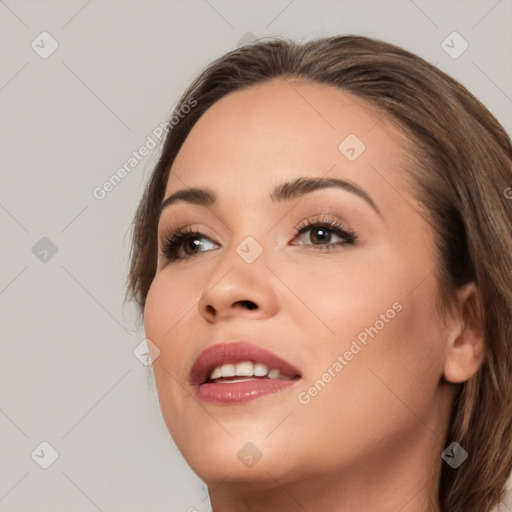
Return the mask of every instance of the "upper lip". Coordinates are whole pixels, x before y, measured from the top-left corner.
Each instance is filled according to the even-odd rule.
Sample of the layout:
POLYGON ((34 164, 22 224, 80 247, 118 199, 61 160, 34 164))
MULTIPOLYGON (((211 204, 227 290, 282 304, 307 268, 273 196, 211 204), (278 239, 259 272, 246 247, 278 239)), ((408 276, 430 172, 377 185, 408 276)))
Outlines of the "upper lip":
POLYGON ((265 364, 270 369, 278 369, 282 375, 289 376, 300 376, 300 371, 283 359, 271 352, 256 345, 244 341, 220 342, 210 346, 201 351, 195 360, 189 372, 189 382, 193 385, 199 385, 205 383, 208 379, 211 372, 217 367, 227 364, 234 364, 245 361, 251 361, 255 363, 265 364))

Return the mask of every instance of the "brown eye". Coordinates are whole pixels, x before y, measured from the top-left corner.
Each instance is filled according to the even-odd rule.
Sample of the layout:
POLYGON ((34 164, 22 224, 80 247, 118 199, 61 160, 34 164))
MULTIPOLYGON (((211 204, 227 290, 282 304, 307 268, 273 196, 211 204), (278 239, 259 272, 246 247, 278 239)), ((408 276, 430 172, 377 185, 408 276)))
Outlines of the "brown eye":
POLYGON ((329 229, 326 229, 322 227, 309 228, 310 234, 310 238, 309 236, 310 241, 314 244, 320 244, 324 242, 330 242, 331 240, 332 234, 329 229))
POLYGON ((181 230, 183 231, 178 231, 167 237, 162 250, 162 254, 166 261, 171 262, 177 260, 187 259, 207 250, 199 251, 202 248, 206 247, 210 244, 217 245, 203 234, 199 232, 187 230, 181 230), (202 242, 201 240, 205 240, 207 242, 202 242))
POLYGON ((356 239, 355 234, 344 229, 333 221, 327 220, 303 225, 297 229, 297 235, 302 235, 305 233, 310 232, 309 236, 302 237, 306 239, 306 244, 301 244, 293 243, 293 245, 306 245, 329 248, 330 247, 348 244, 353 245, 356 239), (341 240, 332 240, 333 236, 338 238, 341 240), (307 243, 308 240, 310 244, 307 243))

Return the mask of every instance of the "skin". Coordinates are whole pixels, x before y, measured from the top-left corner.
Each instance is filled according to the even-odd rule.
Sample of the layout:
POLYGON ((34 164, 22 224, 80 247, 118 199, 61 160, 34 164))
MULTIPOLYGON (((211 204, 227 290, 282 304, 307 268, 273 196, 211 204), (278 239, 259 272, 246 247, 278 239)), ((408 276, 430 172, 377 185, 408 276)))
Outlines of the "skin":
POLYGON ((278 79, 227 95, 209 108, 192 130, 174 162, 164 197, 187 187, 208 188, 218 196, 216 205, 206 207, 179 201, 164 211, 158 226, 160 246, 173 229, 188 225, 204 233, 203 246, 187 260, 168 262, 160 255, 157 272, 148 294, 144 318, 146 335, 161 352, 152 363, 160 404, 166 426, 189 465, 208 486, 214 512, 269 511, 439 511, 437 488, 455 383, 467 380, 481 365, 485 354, 480 326, 470 313, 478 291, 472 283, 458 290, 456 302, 444 321, 435 306, 438 293, 434 272, 433 231, 407 185, 404 163, 411 143, 394 123, 352 95, 332 87, 305 81, 278 79), (219 341, 243 339, 274 352, 301 370, 302 380, 292 388, 240 405, 228 406, 199 403, 187 382, 189 369, 202 349, 219 341), (325 188, 285 202, 272 202, 268 195, 279 183, 301 177, 337 177, 359 186, 371 197, 381 215, 358 195, 336 188, 325 188), (305 392, 348 350, 358 334, 376 323, 397 302, 403 307, 359 352, 307 404, 299 403, 298 393, 305 392), (315 228, 297 236, 294 229, 302 220, 335 219, 358 236, 354 245, 339 245, 341 239, 331 231, 331 242, 319 241, 315 228), (349 161, 337 148, 348 134, 356 134, 367 148, 355 161, 349 161), (252 264, 246 263, 235 250, 248 235, 254 238, 264 251, 252 264), (253 467, 246 467, 236 455, 248 441, 257 447, 263 456, 253 467), (318 245, 335 244, 328 251, 318 245))

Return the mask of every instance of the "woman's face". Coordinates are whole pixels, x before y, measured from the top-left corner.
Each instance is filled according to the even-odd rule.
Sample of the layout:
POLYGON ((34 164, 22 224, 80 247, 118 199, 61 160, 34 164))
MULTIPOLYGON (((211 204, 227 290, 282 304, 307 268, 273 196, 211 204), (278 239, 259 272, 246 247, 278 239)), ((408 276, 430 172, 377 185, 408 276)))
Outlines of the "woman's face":
POLYGON ((437 447, 447 422, 448 400, 442 379, 447 330, 436 311, 433 233, 405 182, 406 139, 385 117, 350 94, 328 86, 303 81, 279 79, 227 95, 207 110, 192 130, 172 166, 164 198, 192 188, 204 189, 215 198, 207 203, 206 195, 177 199, 163 209, 158 226, 159 250, 158 268, 147 297, 145 312, 146 337, 161 351, 153 365, 162 414, 173 439, 194 471, 207 483, 244 481, 289 482, 352 468, 347 474, 393 465, 402 472, 426 463, 416 456, 432 448, 434 460, 440 459, 437 447), (202 233, 167 248, 167 238, 180 228, 202 233), (215 368, 215 381, 206 381, 215 368))

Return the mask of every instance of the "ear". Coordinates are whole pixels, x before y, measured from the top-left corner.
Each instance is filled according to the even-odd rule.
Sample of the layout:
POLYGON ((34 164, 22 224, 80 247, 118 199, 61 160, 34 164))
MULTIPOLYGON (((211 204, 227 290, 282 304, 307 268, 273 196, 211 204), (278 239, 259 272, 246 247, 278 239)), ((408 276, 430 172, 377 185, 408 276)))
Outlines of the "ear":
POLYGON ((450 383, 461 383, 466 381, 476 373, 482 365, 485 359, 485 341, 484 336, 483 313, 478 289, 475 283, 471 282, 463 286, 457 290, 457 304, 455 304, 455 320, 452 324, 447 340, 446 353, 444 368, 444 378, 450 383))

